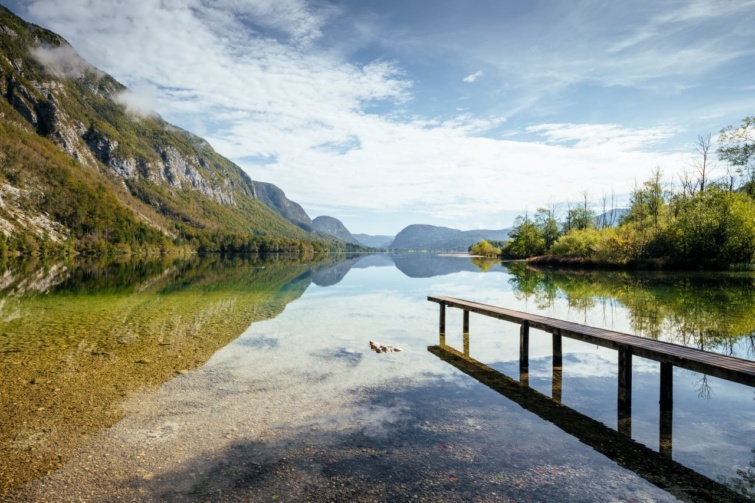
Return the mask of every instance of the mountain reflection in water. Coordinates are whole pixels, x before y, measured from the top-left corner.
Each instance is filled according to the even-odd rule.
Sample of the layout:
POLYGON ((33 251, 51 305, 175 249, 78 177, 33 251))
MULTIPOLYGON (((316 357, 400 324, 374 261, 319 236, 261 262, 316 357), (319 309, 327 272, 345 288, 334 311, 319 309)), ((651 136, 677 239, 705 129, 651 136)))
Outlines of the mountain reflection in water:
MULTIPOLYGON (((205 258, 10 266, 2 277, 0 309, 0 376, 2 383, 0 430, 0 497, 13 501, 97 500, 212 501, 239 500, 400 500, 414 496, 428 500, 465 501, 531 500, 536 501, 671 501, 675 498, 569 434, 425 351, 437 337, 437 307, 426 302, 427 295, 450 295, 631 332, 636 321, 700 315, 683 326, 695 328, 691 343, 747 355, 750 333, 729 329, 719 340, 726 323, 707 325, 717 308, 746 326, 746 315, 729 308, 702 305, 684 310, 672 293, 684 275, 585 275, 522 270, 510 265, 455 256, 378 254, 327 257, 316 263, 250 258, 205 258), (369 339, 402 347, 402 353, 376 354, 369 350, 369 339), (632 313, 631 291, 657 314, 632 313), (590 296, 584 283, 595 283, 599 288, 590 296)), ((710 379, 708 396, 699 397, 699 376, 689 373, 676 376, 673 461, 716 482, 746 493, 755 427, 752 395, 710 379)), ((612 358, 592 347, 572 347, 564 343, 563 403, 599 423, 615 425, 615 373, 612 358)), ((471 355, 498 372, 517 374, 516 332, 474 319, 471 355)), ((658 441, 657 398, 635 393, 632 438, 646 446, 658 441)), ((539 392, 552 387, 549 354, 533 335, 528 383, 539 392)), ((635 366, 635 391, 658 376, 638 359, 635 366)), ((449 321, 449 345, 460 339, 458 319, 449 321)), ((733 284, 722 276, 724 289, 748 288, 745 274, 733 284)), ((743 292, 734 304, 745 312, 753 307, 743 292)), ((703 288, 716 289, 714 276, 703 288)), ((690 296, 698 284, 689 280, 690 296)), ((673 330, 658 337, 676 337, 673 330)))
POLYGON ((330 267, 328 263, 303 267, 287 259, 213 258, 101 261, 44 265, 33 262, 10 263, 2 277, 2 300, 0 304, 0 372, 3 380, 0 404, 0 495, 59 466, 89 436, 124 417, 117 404, 134 392, 155 387, 188 370, 204 364, 211 355, 240 335, 252 323, 279 315, 288 303, 301 296, 319 267, 330 267))

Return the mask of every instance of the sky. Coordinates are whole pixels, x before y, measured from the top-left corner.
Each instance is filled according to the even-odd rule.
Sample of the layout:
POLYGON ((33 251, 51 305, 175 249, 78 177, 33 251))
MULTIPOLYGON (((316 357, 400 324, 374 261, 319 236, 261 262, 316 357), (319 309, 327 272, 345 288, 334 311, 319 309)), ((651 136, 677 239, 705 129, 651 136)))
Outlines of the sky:
MULTIPOLYGON (((603 196, 614 193, 620 201, 659 166, 669 184, 694 166, 697 135, 713 134, 755 112, 755 0, 707 0, 607 2, 598 0, 64 0, 0 0, 20 17, 62 34, 85 59, 131 88, 130 103, 156 111, 167 120, 207 139, 217 151, 237 163, 255 180, 275 183, 312 216, 329 215, 340 219, 352 233, 394 235, 406 225, 420 223, 468 229, 509 227, 517 214, 588 197, 600 211, 603 196)), ((712 176, 724 176, 725 166, 718 163, 712 176)))

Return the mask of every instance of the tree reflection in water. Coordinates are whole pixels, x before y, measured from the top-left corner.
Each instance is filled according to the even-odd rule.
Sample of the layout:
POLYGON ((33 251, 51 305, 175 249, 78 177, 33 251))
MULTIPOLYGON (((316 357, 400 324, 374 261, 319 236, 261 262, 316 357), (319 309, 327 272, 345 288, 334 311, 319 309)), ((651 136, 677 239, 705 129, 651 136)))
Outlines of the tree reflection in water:
MULTIPOLYGON (((755 500, 755 457, 750 463, 748 468, 738 469, 737 472, 737 476, 724 481, 727 485, 739 493, 751 499, 755 500)), ((755 456, 755 447, 752 451, 755 456)))
MULTIPOLYGON (((544 310, 553 307, 558 299, 564 299, 570 309, 583 312, 586 318, 587 311, 602 306, 607 319, 617 307, 625 308, 632 331, 637 335, 755 360, 755 276, 750 273, 642 272, 620 271, 537 269, 522 263, 512 263, 507 265, 516 299, 534 302, 538 309, 544 310)), ((721 480, 737 492, 755 500, 755 459, 748 468, 737 469, 737 476, 721 480)), ((696 383, 699 398, 710 399, 711 389, 707 376, 703 375, 696 383)))
POLYGON ((607 318, 611 315, 610 311, 620 307, 624 308, 633 333, 649 338, 663 340, 701 349, 748 358, 755 358, 755 275, 748 273, 667 273, 653 272, 548 270, 531 268, 523 263, 512 263, 507 266, 515 295, 519 300, 533 301, 538 309, 552 308, 557 299, 564 299, 570 309, 585 313, 601 305, 607 318))

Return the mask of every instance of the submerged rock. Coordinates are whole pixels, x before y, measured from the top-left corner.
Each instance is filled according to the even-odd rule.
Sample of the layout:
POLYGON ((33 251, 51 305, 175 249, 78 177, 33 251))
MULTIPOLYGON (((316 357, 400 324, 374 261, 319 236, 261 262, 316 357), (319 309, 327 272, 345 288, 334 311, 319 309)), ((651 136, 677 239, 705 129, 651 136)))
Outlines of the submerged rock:
POLYGON ((385 345, 378 343, 374 341, 369 341, 369 345, 371 349, 377 353, 401 352, 402 350, 401 348, 390 345, 385 345))

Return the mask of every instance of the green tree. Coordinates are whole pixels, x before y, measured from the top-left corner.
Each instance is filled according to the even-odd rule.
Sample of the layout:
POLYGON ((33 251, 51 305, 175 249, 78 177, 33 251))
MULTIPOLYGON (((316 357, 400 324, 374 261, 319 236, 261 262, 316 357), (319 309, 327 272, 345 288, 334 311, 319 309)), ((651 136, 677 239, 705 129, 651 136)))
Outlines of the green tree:
POLYGON ((669 240, 668 251, 679 257, 696 260, 707 260, 724 263, 750 263, 755 255, 755 204, 750 197, 743 193, 729 192, 723 188, 712 185, 704 192, 698 192, 695 197, 680 201, 676 218, 670 226, 667 233, 669 240))
POLYGON ((748 116, 743 119, 739 127, 729 126, 721 130, 718 140, 719 144, 718 153, 719 159, 725 161, 735 167, 737 174, 745 180, 745 188, 747 192, 751 194, 755 193, 755 116, 748 116))
POLYGON ((486 240, 483 240, 478 243, 474 245, 470 248, 470 252, 474 255, 477 255, 486 257, 499 256, 501 253, 501 249, 496 247, 486 240))
POLYGON ((518 216, 514 224, 514 228, 510 235, 511 239, 505 246, 503 250, 503 255, 512 258, 527 258, 545 253, 545 240, 539 228, 529 218, 526 213, 524 217, 518 216))
POLYGON ((596 225, 596 215, 589 201, 589 192, 586 190, 582 192, 582 199, 579 203, 572 207, 570 203, 568 206, 566 222, 564 226, 564 234, 574 229, 579 230, 594 228, 596 225))
POLYGON ((540 208, 535 212, 534 222, 543 238, 544 244, 544 251, 548 252, 553 244, 561 235, 558 223, 555 216, 555 209, 551 207, 547 208, 540 208))
POLYGON ((639 229, 644 229, 650 227, 657 229, 663 215, 667 208, 667 201, 669 194, 663 187, 663 175, 660 168, 656 166, 649 179, 645 181, 641 187, 636 187, 632 193, 630 203, 629 209, 623 220, 624 224, 632 223, 639 229))

